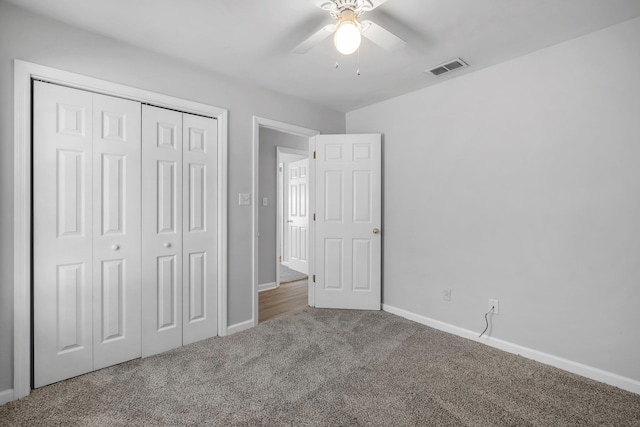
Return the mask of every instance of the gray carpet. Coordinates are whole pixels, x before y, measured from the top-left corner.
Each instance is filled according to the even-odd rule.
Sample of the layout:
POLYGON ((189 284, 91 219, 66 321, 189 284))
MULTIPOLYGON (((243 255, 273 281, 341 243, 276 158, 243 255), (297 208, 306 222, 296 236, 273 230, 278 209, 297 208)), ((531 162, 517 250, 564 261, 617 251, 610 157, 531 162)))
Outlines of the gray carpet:
POLYGON ((306 279, 308 276, 305 274, 292 269, 280 263, 280 283, 287 283, 304 279, 306 279))
POLYGON ((420 325, 383 312, 373 312, 307 309, 260 324, 257 328, 224 338, 214 338, 160 355, 115 366, 36 390, 29 397, 0 407, 0 426, 61 426, 78 425, 95 426, 168 425, 271 426, 575 426, 605 425, 614 426, 640 426, 640 396, 420 325))

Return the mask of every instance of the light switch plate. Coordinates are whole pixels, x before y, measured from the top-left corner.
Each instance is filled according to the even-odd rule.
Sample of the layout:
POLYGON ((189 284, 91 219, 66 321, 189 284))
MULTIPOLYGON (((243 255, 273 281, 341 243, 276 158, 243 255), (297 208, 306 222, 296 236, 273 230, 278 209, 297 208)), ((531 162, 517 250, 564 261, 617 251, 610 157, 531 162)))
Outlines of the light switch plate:
POLYGON ((251 204, 251 197, 250 193, 239 193, 239 195, 238 204, 242 206, 247 206, 251 204))
POLYGON ((266 207, 267 205, 268 207, 268 199, 267 197, 263 197, 262 202, 262 206, 266 207))

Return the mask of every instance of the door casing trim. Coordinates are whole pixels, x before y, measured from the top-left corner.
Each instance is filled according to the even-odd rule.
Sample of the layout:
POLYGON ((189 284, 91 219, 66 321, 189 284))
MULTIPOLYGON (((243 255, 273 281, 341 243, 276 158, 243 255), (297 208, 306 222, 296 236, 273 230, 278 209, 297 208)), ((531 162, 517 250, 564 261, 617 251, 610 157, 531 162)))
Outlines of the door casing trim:
POLYGON ((31 127, 32 79, 40 80, 61 85, 150 104, 214 118, 218 121, 218 279, 218 335, 225 336, 227 332, 227 179, 228 113, 226 109, 119 84, 17 59, 14 62, 14 320, 13 400, 29 395, 31 382, 31 199, 31 155, 31 127))

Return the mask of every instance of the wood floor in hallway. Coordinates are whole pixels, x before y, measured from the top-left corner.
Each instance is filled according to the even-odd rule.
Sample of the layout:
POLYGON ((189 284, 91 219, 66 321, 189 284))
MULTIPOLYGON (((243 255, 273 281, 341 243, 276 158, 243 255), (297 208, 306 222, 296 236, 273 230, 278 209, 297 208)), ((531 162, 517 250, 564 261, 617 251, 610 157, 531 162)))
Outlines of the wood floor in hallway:
POLYGON ((304 279, 298 281, 281 284, 278 288, 268 291, 260 292, 259 297, 259 323, 290 312, 298 311, 308 306, 308 279, 304 279))

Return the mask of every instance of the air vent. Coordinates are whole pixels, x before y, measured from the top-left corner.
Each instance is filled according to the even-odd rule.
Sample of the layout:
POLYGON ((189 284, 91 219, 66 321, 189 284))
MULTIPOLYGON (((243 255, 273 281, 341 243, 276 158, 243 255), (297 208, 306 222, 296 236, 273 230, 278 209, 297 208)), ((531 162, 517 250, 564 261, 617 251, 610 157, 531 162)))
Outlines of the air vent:
POLYGON ((457 69, 463 68, 468 66, 464 61, 459 58, 457 58, 446 62, 426 71, 434 75, 435 76, 439 76, 448 73, 457 69))

